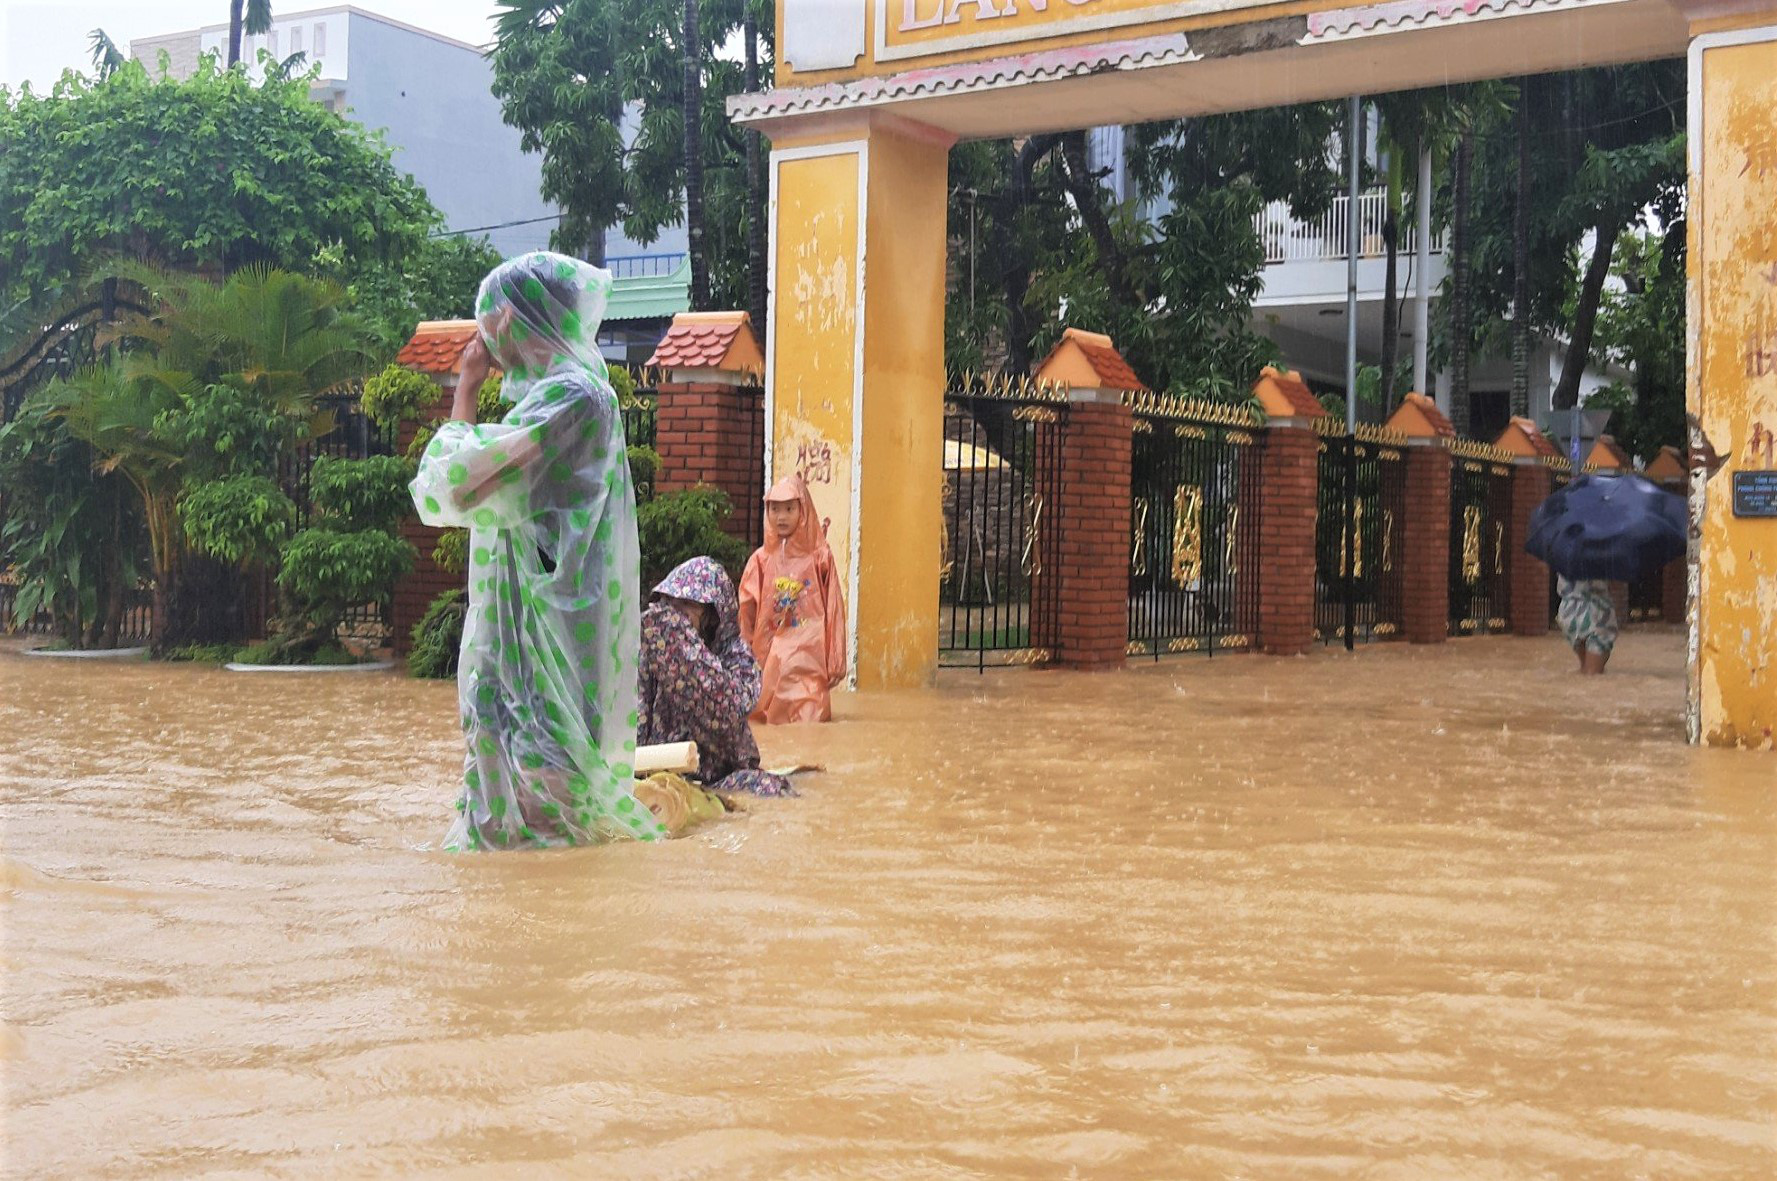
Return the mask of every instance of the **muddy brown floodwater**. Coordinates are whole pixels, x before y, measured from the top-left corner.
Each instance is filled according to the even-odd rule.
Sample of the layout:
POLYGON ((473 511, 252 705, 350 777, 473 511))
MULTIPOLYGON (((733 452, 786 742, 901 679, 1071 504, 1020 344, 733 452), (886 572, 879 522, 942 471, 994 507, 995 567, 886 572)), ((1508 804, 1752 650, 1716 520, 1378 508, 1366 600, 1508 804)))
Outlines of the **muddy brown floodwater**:
POLYGON ((0 801, 5 853, 5 1171, 17 1177, 364 1176, 666 1178, 1770 1178, 1777 1167, 1777 760, 1681 745, 1682 646, 1674 633, 1629 633, 1604 680, 1580 682, 1558 641, 1497 639, 1286 660, 1234 657, 1144 666, 1123 674, 948 674, 938 691, 844 699, 842 725, 765 734, 767 762, 823 761, 800 801, 773 801, 671 844, 479 856, 440 854, 458 758, 451 687, 384 676, 264 677, 185 667, 42 662, 0 649, 0 801))

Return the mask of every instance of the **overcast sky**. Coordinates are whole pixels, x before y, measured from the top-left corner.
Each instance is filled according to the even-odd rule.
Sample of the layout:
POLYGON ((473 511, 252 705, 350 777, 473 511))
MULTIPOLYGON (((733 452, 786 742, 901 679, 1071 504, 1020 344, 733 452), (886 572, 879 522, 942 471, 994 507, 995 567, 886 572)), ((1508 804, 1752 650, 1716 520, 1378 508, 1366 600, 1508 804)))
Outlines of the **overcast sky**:
MULTIPOLYGON (((65 68, 87 69, 90 63, 89 34, 95 28, 103 28, 126 53, 131 39, 224 23, 228 20, 229 0, 0 0, 0 83, 15 88, 28 79, 37 90, 47 90, 65 68)), ((491 19, 496 10, 495 0, 353 0, 352 6, 474 44, 484 44, 492 39, 491 19)), ((273 12, 280 17, 334 6, 321 0, 274 0, 273 12)))

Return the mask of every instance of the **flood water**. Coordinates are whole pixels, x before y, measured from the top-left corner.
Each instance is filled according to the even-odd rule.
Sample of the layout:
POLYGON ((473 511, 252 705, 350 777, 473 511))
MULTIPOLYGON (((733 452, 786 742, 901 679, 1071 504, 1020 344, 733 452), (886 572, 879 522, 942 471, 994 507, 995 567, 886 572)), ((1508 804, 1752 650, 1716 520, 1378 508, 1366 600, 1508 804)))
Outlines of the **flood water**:
POLYGON ((800 800, 770 801, 668 845, 481 855, 440 854, 459 759, 452 687, 384 675, 250 676, 196 668, 32 660, 0 645, 0 817, 4 822, 5 1173, 21 1177, 362 1176, 668 1178, 1762 1178, 1777 1175, 1777 764, 1771 756, 1682 746, 1682 642, 1674 633, 1629 632, 1603 680, 1580 681, 1558 640, 1484 640, 1287 659, 1200 657, 1114 674, 947 674, 938 691, 844 699, 842 725, 763 734, 768 764, 824 762, 800 800))

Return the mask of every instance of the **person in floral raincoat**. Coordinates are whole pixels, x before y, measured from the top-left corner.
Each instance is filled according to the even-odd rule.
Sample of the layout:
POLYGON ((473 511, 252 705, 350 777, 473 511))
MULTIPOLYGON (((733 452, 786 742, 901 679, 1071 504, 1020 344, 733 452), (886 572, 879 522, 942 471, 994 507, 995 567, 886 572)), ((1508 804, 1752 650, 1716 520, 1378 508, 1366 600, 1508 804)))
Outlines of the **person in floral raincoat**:
POLYGON ((761 674, 752 652, 740 634, 736 593, 726 571, 713 559, 699 556, 680 565, 654 588, 652 604, 643 612, 641 627, 640 739, 643 744, 694 742, 699 750, 700 776, 713 791, 771 796, 796 795, 787 778, 759 769, 760 755, 747 719, 760 694, 761 674))

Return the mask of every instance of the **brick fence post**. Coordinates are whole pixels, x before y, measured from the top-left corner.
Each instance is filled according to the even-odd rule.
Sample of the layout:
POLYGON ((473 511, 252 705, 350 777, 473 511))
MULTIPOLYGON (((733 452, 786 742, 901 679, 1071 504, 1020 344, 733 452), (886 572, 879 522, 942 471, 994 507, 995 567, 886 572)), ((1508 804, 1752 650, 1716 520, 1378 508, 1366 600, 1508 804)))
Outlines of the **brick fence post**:
POLYGON ((1318 485, 1318 438, 1307 418, 1273 418, 1267 428, 1262 461, 1259 562, 1258 646, 1273 656, 1306 654, 1313 642, 1314 622, 1318 485))
POLYGON ((1054 627, 1041 627, 1035 619, 1031 631, 1053 637, 1056 666, 1092 670, 1117 669, 1125 664, 1128 641, 1128 600, 1131 523, 1132 414, 1117 390, 1074 389, 1062 433, 1059 470, 1060 504, 1055 520, 1056 544, 1044 548, 1053 555, 1054 569, 1044 572, 1058 581, 1052 599, 1056 612, 1054 627))
POLYGON ((1448 639, 1453 455, 1449 448, 1458 435, 1453 425, 1432 399, 1419 392, 1407 392, 1385 426, 1407 438, 1402 540, 1402 633, 1410 643, 1438 643, 1448 639))
POLYGON ((1550 629, 1550 571, 1547 565, 1526 551, 1531 516, 1552 491, 1554 474, 1539 458, 1523 457, 1514 461, 1511 490, 1511 510, 1506 539, 1509 584, 1510 631, 1518 636, 1542 636, 1550 629))
POLYGON ((1445 438, 1434 436, 1410 437, 1406 455, 1406 498, 1403 537, 1403 631, 1406 639, 1414 644, 1439 643, 1448 639, 1452 477, 1453 457, 1445 438))
POLYGON ((1319 496, 1319 440, 1313 422, 1327 415, 1298 374, 1266 366, 1252 390, 1268 420, 1259 465, 1257 571, 1258 608, 1255 647, 1272 655, 1304 655, 1313 645, 1316 586, 1316 530, 1319 496))
POLYGON ((764 405, 758 379, 763 357, 745 312, 680 313, 648 362, 668 371, 657 389, 656 446, 661 462, 655 488, 662 493, 707 485, 724 493, 734 507, 724 530, 743 541, 758 538, 764 482, 764 405))

